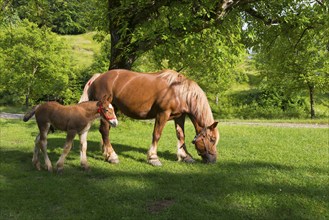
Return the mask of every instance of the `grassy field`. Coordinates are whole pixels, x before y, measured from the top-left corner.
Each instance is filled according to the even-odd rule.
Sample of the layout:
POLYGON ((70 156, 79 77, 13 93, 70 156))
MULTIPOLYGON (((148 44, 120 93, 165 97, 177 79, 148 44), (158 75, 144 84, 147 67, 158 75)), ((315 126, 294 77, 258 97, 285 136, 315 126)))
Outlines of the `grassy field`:
POLYGON ((99 44, 94 40, 93 39, 94 34, 95 36, 95 32, 84 33, 86 34, 76 35, 66 35, 60 36, 65 39, 71 47, 73 58, 74 56, 74 62, 78 67, 83 68, 87 67, 91 65, 93 61, 93 56, 94 54, 99 52, 100 50, 100 44, 99 44))
MULTIPOLYGON (((34 170, 31 163, 33 143, 38 130, 34 121, 26 123, 16 120, 8 120, 0 119, 0 158, 0 219, 329 219, 329 145, 328 141, 329 129, 294 128, 236 125, 220 125, 221 139, 219 146, 219 161, 213 165, 202 164, 191 143, 194 134, 192 124, 187 122, 187 147, 197 161, 194 165, 176 162, 176 143, 173 122, 168 122, 161 139, 158 153, 163 164, 163 167, 152 167, 146 163, 146 151, 150 145, 153 123, 121 120, 118 127, 112 130, 112 142, 120 158, 120 164, 115 165, 104 162, 100 150, 99 142, 100 136, 97 130, 98 121, 93 126, 88 139, 88 156, 91 171, 85 172, 79 168, 79 147, 77 139, 66 161, 63 175, 34 170)), ((54 165, 61 153, 65 134, 60 132, 49 135, 48 151, 54 165)))

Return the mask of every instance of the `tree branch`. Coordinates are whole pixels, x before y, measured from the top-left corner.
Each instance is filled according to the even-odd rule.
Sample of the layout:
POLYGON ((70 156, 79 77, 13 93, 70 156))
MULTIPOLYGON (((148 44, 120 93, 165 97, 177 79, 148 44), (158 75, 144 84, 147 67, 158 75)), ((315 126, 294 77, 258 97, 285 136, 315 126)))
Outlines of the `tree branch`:
POLYGON ((261 21, 266 25, 269 25, 278 24, 282 22, 277 19, 274 19, 274 20, 270 18, 268 18, 254 9, 250 7, 246 8, 245 7, 244 11, 251 16, 261 21))
POLYGON ((313 29, 313 27, 311 26, 307 27, 303 30, 303 31, 301 35, 294 46, 294 49, 296 49, 296 48, 302 39, 305 34, 307 30, 313 29))

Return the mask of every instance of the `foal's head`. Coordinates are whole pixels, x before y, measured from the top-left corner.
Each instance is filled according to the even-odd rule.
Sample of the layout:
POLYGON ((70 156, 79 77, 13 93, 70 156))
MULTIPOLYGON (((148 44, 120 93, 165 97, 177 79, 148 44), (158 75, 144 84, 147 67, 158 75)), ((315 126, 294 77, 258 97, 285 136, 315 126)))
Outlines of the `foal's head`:
POLYGON ((107 96, 105 95, 100 102, 99 100, 97 104, 98 108, 98 111, 103 119, 109 122, 111 126, 115 127, 118 125, 118 121, 116 116, 115 113, 114 109, 111 103, 112 99, 112 96, 107 96))
POLYGON ((219 140, 219 133, 217 128, 216 127, 218 123, 219 122, 214 122, 212 125, 204 127, 201 131, 197 134, 192 142, 195 146, 198 152, 198 153, 202 158, 204 163, 212 163, 216 162, 217 156, 217 151, 216 146, 219 140))

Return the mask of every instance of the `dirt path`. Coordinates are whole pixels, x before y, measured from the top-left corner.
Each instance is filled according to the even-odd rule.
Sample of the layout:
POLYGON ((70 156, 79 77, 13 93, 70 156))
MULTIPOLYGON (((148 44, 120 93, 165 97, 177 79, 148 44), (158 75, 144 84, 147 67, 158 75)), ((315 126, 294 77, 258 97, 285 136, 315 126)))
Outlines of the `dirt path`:
MULTIPOLYGON (((268 122, 248 122, 238 121, 236 122, 220 122, 220 124, 227 125, 233 125, 231 126, 238 125, 258 126, 269 126, 278 127, 305 128, 329 128, 329 123, 327 124, 316 124, 296 123, 288 123, 268 122)), ((22 119, 24 115, 22 114, 14 114, 2 112, 0 112, 0 118, 11 119, 22 119)))
POLYGON ((239 125, 258 126, 264 126, 281 127, 300 128, 329 128, 329 124, 320 124, 294 123, 288 123, 270 122, 246 122, 241 121, 237 122, 220 122, 220 124, 233 125, 239 125))
POLYGON ((25 115, 21 114, 14 114, 10 113, 0 112, 0 118, 9 119, 23 119, 23 116, 25 115))

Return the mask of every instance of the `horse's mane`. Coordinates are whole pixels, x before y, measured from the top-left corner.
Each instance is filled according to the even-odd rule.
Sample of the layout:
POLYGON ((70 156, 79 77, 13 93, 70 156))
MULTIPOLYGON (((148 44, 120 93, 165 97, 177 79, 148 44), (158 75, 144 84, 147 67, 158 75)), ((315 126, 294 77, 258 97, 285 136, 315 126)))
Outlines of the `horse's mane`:
POLYGON ((207 126, 211 125, 214 121, 213 115, 209 104, 206 96, 203 90, 199 87, 197 83, 187 78, 183 75, 175 71, 171 70, 165 70, 161 72, 160 71, 158 77, 162 78, 166 80, 170 86, 174 86, 176 93, 184 100, 185 100, 188 105, 190 112, 190 114, 194 116, 199 123, 206 123, 204 124, 199 124, 202 126, 207 126))

